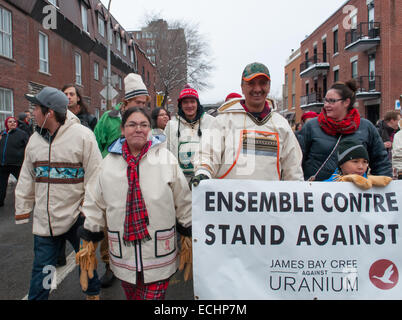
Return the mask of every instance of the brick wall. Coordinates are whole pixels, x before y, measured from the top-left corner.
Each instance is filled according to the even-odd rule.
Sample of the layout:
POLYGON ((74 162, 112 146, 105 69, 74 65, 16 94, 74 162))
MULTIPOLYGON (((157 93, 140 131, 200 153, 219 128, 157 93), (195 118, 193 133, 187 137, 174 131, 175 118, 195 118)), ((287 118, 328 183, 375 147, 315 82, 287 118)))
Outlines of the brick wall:
MULTIPOLYGON (((0 88, 12 89, 13 95, 14 116, 30 107, 28 101, 24 98, 24 94, 38 90, 43 86, 51 86, 61 89, 66 83, 75 83, 75 53, 79 53, 81 57, 81 66, 82 82, 81 89, 89 107, 90 112, 94 114, 100 113, 101 99, 100 91, 106 86, 102 81, 103 75, 103 69, 107 67, 106 57, 92 51, 86 52, 78 46, 70 42, 54 31, 44 29, 41 23, 6 1, 0 0, 0 6, 12 13, 12 35, 13 55, 11 59, 0 56, 0 88), (49 72, 45 73, 39 72, 39 31, 48 36, 49 72), (99 64, 99 77, 97 81, 94 76, 94 62, 99 64)), ((124 97, 124 78, 130 65, 130 54, 128 49, 126 57, 120 52, 116 52, 115 43, 112 47, 112 54, 119 57, 118 64, 127 66, 121 69, 112 64, 112 75, 117 75, 121 81, 121 89, 117 83, 114 87, 119 93, 115 99, 116 103, 121 101, 124 97)), ((152 97, 150 108, 155 107, 155 68, 148 62, 139 62, 139 67, 144 65, 146 69, 146 75, 150 73, 148 89, 152 97)), ((96 14, 94 8, 88 12, 89 29, 91 37, 101 43, 106 41, 97 34, 96 14)), ((62 2, 63 6, 67 6, 68 2, 62 2)), ((73 7, 66 11, 71 13, 73 7)), ((132 68, 136 68, 133 63, 132 68)))
MULTIPOLYGON (((327 41, 328 62, 330 63, 330 68, 327 75, 327 87, 329 88, 334 82, 334 68, 339 67, 339 81, 346 81, 352 78, 352 67, 351 60, 357 59, 358 63, 358 76, 369 76, 369 54, 375 54, 375 75, 381 77, 381 97, 377 99, 363 101, 359 99, 357 108, 363 117, 369 117, 370 107, 379 105, 379 117, 382 118, 386 112, 393 109, 396 101, 401 93, 402 76, 401 74, 402 58, 402 23, 400 17, 402 13, 402 2, 397 0, 386 1, 374 0, 375 17, 374 21, 380 23, 380 44, 376 47, 367 51, 355 52, 351 52, 345 49, 345 33, 351 30, 348 27, 351 23, 349 16, 353 8, 357 11, 357 24, 368 21, 368 9, 366 0, 350 0, 330 17, 321 25, 306 39, 301 44, 301 52, 304 61, 305 53, 308 49, 309 57, 313 56, 314 43, 316 43, 318 53, 322 53, 322 43, 325 36, 327 41), (337 27, 338 33, 338 40, 339 52, 335 54, 333 45, 334 31, 337 27)), ((302 89, 302 96, 306 94, 305 89, 307 80, 311 92, 314 79, 309 79, 303 78, 301 87, 302 89)), ((322 91, 323 85, 323 74, 316 78, 318 81, 318 86, 322 91)))

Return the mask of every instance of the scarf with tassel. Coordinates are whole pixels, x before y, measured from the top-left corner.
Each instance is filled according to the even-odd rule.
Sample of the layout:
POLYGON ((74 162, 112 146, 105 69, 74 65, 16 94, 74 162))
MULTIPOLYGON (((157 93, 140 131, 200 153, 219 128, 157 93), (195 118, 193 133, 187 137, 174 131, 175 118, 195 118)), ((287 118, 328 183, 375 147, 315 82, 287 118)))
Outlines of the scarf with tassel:
POLYGON ((131 154, 127 141, 125 141, 122 148, 123 153, 123 157, 126 161, 128 165, 127 169, 128 187, 128 191, 126 205, 126 213, 124 225, 124 230, 123 241, 126 246, 130 246, 135 244, 139 241, 145 242, 151 239, 146 226, 149 224, 149 219, 146 206, 142 194, 140 186, 138 173, 137 169, 140 161, 150 148, 152 144, 150 140, 143 148, 138 156, 135 156, 131 154))

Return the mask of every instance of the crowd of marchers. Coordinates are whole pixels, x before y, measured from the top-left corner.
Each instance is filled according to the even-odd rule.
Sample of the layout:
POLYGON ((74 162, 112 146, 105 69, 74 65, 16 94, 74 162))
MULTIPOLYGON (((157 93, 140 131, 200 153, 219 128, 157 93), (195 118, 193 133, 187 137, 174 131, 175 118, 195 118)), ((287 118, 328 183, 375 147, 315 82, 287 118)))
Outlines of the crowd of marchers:
POLYGON ((239 79, 242 94, 231 93, 213 116, 203 110, 197 90, 188 85, 183 88, 178 99, 178 113, 172 116, 164 107, 156 108, 151 115, 145 110, 150 97, 140 75, 130 74, 124 79, 125 95, 123 100, 97 120, 89 111, 83 100, 79 87, 69 83, 61 89, 46 87, 36 95, 25 94, 26 99, 33 105, 34 127, 29 111, 5 120, 5 130, 1 133, 0 206, 4 204, 9 174, 18 179, 15 191, 15 218, 17 224, 26 223, 33 217, 34 257, 28 298, 33 300, 48 299, 50 289, 44 286, 44 267, 65 264, 65 243, 69 240, 76 253, 76 260, 79 265, 81 287, 88 300, 99 300, 102 287, 106 287, 119 280, 127 298, 139 300, 164 299, 170 278, 180 269, 188 280, 192 274, 192 238, 191 189, 206 179, 243 179, 281 181, 349 181, 364 189, 374 186, 387 186, 394 179, 402 179, 402 135, 399 129, 401 114, 397 112, 390 112, 375 126, 361 116, 355 106, 357 87, 354 80, 334 83, 326 94, 321 113, 307 112, 302 116, 302 123, 292 129, 287 120, 277 112, 273 101, 269 99, 271 76, 267 67, 260 63, 251 63, 245 67, 239 79), (101 278, 97 273, 96 250, 98 246, 106 272, 101 278))

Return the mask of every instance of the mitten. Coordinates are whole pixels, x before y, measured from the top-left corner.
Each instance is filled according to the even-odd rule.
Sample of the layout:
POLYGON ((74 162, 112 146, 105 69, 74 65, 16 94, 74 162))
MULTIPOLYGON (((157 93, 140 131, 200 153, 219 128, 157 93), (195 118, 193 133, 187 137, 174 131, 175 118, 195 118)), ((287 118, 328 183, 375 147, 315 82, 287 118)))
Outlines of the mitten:
POLYGON ((338 176, 340 177, 336 180, 338 181, 345 182, 352 182, 357 186, 362 189, 366 190, 371 188, 372 186, 372 182, 368 179, 367 179, 360 175, 354 174, 349 174, 351 175, 338 176))
POLYGON ((388 185, 393 179, 389 177, 385 176, 376 176, 370 175, 369 174, 368 179, 372 184, 374 186, 380 187, 384 187, 388 185))
POLYGON ((81 272, 80 279, 80 283, 83 291, 86 291, 88 288, 88 279, 92 279, 94 276, 94 271, 97 267, 97 261, 95 252, 98 244, 98 242, 94 243, 91 241, 89 242, 85 240, 81 240, 80 245, 80 251, 76 255, 76 264, 80 265, 81 272))
POLYGON ((181 241, 180 262, 179 269, 181 272, 184 268, 184 280, 187 281, 192 278, 192 238, 190 237, 181 236, 181 241))

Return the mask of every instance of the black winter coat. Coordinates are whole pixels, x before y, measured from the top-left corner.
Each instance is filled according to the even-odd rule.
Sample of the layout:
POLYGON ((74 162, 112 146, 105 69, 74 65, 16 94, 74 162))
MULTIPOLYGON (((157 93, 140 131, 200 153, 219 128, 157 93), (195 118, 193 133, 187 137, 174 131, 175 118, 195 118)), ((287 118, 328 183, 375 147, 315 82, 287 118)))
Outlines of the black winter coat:
POLYGON ((24 131, 18 128, 15 129, 8 132, 3 131, 1 135, 0 146, 1 166, 11 165, 18 166, 22 166, 23 161, 24 157, 25 148, 28 142, 29 138, 28 134, 24 131))
MULTIPOLYGON (((326 134, 321 128, 317 119, 313 119, 305 124, 297 136, 300 145, 303 153, 303 168, 305 180, 308 180, 311 176, 315 175, 318 170, 330 154, 336 144, 339 136, 331 136, 326 134)), ((369 165, 371 169, 371 174, 376 175, 382 175, 392 177, 392 166, 389 160, 382 140, 376 127, 369 121, 365 119, 361 119, 360 125, 358 129, 355 133, 343 136, 342 139, 352 139, 361 141, 367 150, 369 155, 369 165)), ((328 179, 337 168, 337 154, 336 150, 325 166, 316 177, 316 181, 322 181, 328 179)))
POLYGON ((77 115, 77 116, 81 122, 81 124, 94 131, 95 127, 97 123, 97 118, 94 116, 90 114, 85 113, 81 113, 77 115))

